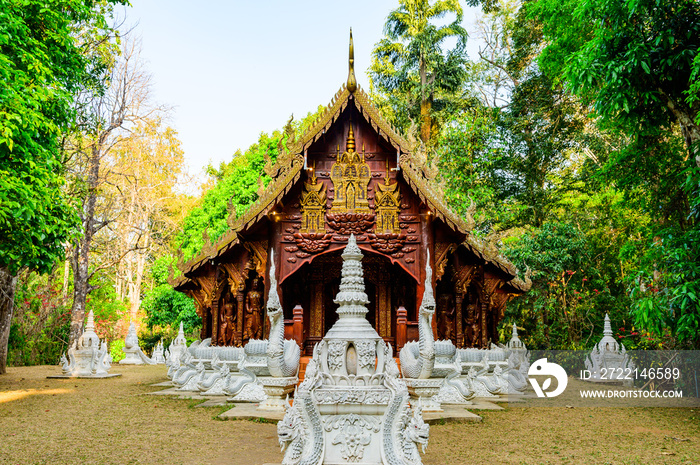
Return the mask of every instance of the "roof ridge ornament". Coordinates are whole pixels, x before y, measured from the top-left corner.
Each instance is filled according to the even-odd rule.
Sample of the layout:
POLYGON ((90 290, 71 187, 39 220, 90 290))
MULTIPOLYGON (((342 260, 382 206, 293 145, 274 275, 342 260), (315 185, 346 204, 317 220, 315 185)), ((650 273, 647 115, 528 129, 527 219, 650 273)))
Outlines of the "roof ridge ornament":
POLYGON ((352 28, 350 28, 349 54, 349 71, 347 83, 346 88, 353 94, 357 89, 357 83, 354 70, 354 47, 352 33, 352 28))

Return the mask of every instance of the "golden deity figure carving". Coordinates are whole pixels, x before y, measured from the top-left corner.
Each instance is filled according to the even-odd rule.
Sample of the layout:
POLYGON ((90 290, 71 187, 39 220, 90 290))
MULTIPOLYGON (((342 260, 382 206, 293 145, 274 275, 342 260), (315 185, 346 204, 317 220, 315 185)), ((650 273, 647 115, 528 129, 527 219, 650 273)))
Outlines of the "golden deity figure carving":
POLYGON ((377 182, 376 189, 375 200, 376 222, 376 234, 401 234, 399 222, 400 204, 400 194, 397 181, 390 185, 388 161, 387 162, 387 170, 384 184, 377 182))
POLYGON ((331 208, 331 213, 369 213, 370 209, 367 197, 367 188, 371 178, 371 171, 365 160, 364 154, 360 154, 355 151, 355 142, 353 130, 351 123, 347 140, 346 151, 337 157, 337 161, 332 166, 330 175, 334 189, 334 196, 331 208))
POLYGON ((300 202, 302 215, 300 233, 325 233, 325 221, 326 199, 325 184, 318 182, 314 172, 312 172, 310 182, 305 182, 300 202))

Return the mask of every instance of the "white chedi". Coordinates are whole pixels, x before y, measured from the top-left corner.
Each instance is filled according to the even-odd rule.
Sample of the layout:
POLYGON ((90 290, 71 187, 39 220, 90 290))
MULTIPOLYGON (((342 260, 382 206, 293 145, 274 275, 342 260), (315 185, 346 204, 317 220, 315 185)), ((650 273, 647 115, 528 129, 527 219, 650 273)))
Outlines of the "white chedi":
POLYGON ((159 341, 154 348, 153 351, 151 359, 154 363, 155 364, 165 364, 164 348, 163 347, 162 341, 159 341))
POLYGON ((127 335, 125 339, 125 345, 122 349, 126 357, 119 362, 120 365, 126 365, 130 364, 132 365, 155 364, 152 360, 144 354, 139 346, 135 324, 131 321, 127 335))
POLYGON ((68 349, 67 354, 62 355, 61 360, 63 375, 70 377, 88 377, 101 378, 111 376, 107 373, 111 367, 112 358, 105 342, 100 340, 94 330, 94 320, 93 311, 89 312, 83 333, 70 349, 68 349))
POLYGON ((313 357, 308 363, 304 380, 296 390, 293 404, 278 425, 278 439, 285 454, 282 465, 311 464, 345 464, 356 463, 382 465, 394 464, 421 465, 419 448, 426 449, 430 427, 423 421, 420 401, 410 406, 407 385, 399 376, 399 369, 392 355, 391 346, 385 343, 366 318, 368 297, 365 291, 361 260, 363 256, 352 235, 343 254, 340 290, 336 297, 338 319, 322 340, 314 348, 313 357))
POLYGON ((585 380, 594 382, 623 381, 629 376, 629 371, 634 370, 634 364, 630 359, 626 349, 623 344, 619 344, 613 337, 609 316, 606 312, 604 323, 604 335, 600 342, 596 344, 591 352, 587 357, 585 361, 585 367, 591 376, 585 380))
POLYGON ((187 351, 187 344, 186 339, 184 335, 183 322, 180 322, 178 334, 174 340, 171 343, 169 347, 165 352, 166 364, 168 366, 175 361, 179 361, 183 353, 187 351))

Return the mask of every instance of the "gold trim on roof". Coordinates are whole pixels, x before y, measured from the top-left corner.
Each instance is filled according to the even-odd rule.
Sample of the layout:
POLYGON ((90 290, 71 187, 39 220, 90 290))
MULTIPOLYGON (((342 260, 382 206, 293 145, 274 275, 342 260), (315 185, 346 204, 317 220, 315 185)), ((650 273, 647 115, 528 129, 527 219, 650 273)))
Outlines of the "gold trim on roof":
MULTIPOLYGON (((208 246, 194 258, 177 266, 184 274, 191 272, 207 262, 226 252, 240 242, 239 232, 244 231, 267 215, 300 178, 304 163, 304 151, 327 131, 351 101, 358 111, 378 134, 396 149, 399 156, 398 167, 406 182, 432 212, 450 228, 467 236, 462 245, 479 257, 508 274, 515 277, 508 284, 524 292, 530 288, 532 282, 526 277, 525 281, 517 277, 515 266, 502 255, 487 252, 488 247, 469 233, 474 227, 474 221, 468 213, 466 220, 456 215, 446 204, 441 190, 427 179, 430 173, 424 169, 418 146, 410 143, 390 124, 383 118, 359 85, 352 94, 344 83, 324 111, 305 133, 295 140, 289 150, 281 153, 273 166, 267 166, 266 170, 273 179, 262 194, 240 218, 228 220, 231 230, 219 239, 215 245, 208 246)), ((175 286, 183 285, 188 279, 182 277, 175 286)))

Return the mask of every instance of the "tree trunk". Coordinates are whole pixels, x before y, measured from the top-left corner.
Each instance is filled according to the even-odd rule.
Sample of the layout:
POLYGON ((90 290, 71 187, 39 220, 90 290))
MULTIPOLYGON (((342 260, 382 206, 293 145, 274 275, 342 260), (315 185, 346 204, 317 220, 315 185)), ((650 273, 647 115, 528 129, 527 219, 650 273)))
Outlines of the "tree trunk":
POLYGON ((69 249, 67 246, 66 251, 66 257, 64 265, 63 279, 62 292, 62 298, 65 302, 68 296, 69 281, 70 273, 70 261, 69 257, 70 257, 69 249))
POLYGON ((14 299, 17 277, 10 274, 9 270, 5 267, 0 267, 0 374, 6 373, 6 367, 7 361, 9 336, 13 313, 14 305, 14 299))
POLYGON ((87 296, 90 291, 89 278, 89 259, 90 249, 95 231, 95 210, 99 178, 100 156, 100 149, 101 141, 99 138, 91 150, 87 183, 87 192, 82 214, 83 236, 79 239, 74 248, 74 297, 71 312, 71 324, 69 338, 69 347, 73 346, 74 342, 82 335, 87 296))
POLYGON ((423 59, 422 55, 419 62, 419 71, 421 83, 420 121, 420 139, 427 148, 430 137, 432 123, 431 118, 431 102, 427 92, 427 72, 424 59, 423 59))
POLYGON ((681 131, 688 149, 691 156, 694 156, 697 166, 700 167, 700 127, 695 123, 696 113, 693 108, 688 107, 683 101, 679 102, 675 101, 670 95, 660 88, 659 91, 666 101, 666 105, 674 116, 678 121, 681 127, 681 131))

